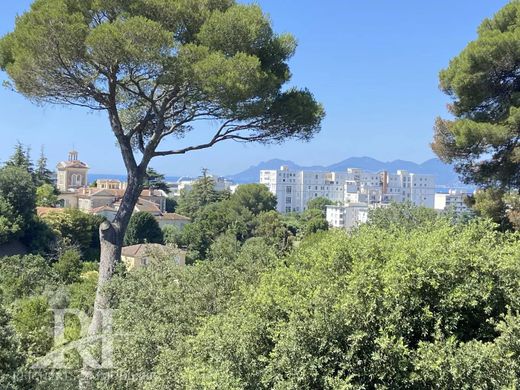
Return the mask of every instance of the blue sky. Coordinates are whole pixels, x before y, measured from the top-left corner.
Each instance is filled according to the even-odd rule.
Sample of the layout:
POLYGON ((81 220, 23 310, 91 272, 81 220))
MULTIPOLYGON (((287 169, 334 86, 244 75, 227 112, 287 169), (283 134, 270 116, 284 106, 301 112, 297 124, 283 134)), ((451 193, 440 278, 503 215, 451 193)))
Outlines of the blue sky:
MULTIPOLYGON (((167 175, 195 175, 205 166, 217 174, 232 174, 271 158, 289 159, 303 165, 330 164, 353 156, 369 156, 385 161, 399 159, 421 162, 434 156, 429 147, 435 116, 446 115, 445 107, 449 100, 438 89, 438 72, 476 36, 476 30, 482 19, 490 17, 508 1, 442 0, 428 1, 406 0, 383 1, 377 0, 257 0, 258 4, 271 16, 276 32, 292 32, 300 44, 291 64, 294 85, 308 87, 324 105, 327 113, 322 132, 309 143, 288 142, 280 146, 244 145, 233 143, 223 143, 211 149, 182 156, 166 157, 154 160, 151 165, 167 175)), ((43 144, 52 166, 65 157, 73 145, 79 150, 80 158, 90 164, 93 173, 124 173, 124 167, 104 114, 88 112, 84 109, 34 105, 19 95, 0 86, 0 162, 9 156, 16 141, 31 145, 35 156, 43 144)), ((29 7, 31 0, 0 1, 0 35, 13 29, 15 17, 29 7)), ((208 138, 208 129, 203 128, 186 140, 197 142, 208 138)), ((0 73, 0 79, 5 79, 5 74, 0 73)))

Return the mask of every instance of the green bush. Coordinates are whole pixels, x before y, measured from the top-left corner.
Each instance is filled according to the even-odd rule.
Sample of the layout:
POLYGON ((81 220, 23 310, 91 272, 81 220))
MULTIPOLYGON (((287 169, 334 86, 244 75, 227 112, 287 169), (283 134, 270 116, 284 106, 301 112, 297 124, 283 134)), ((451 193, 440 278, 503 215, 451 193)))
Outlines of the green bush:
POLYGON ((147 212, 137 212, 132 215, 126 233, 124 240, 124 245, 127 246, 145 243, 163 243, 163 234, 155 217, 151 214, 147 212))
MULTIPOLYGON (((470 388, 474 389, 513 388, 520 378, 520 234, 497 232, 492 223, 477 219, 459 226, 443 218, 427 219, 413 227, 366 225, 349 234, 339 230, 310 235, 289 257, 278 261, 262 238, 249 239, 238 253, 237 260, 204 262, 188 269, 148 270, 118 282, 115 294, 120 311, 117 322, 120 332, 132 330, 131 341, 117 347, 122 370, 128 372, 154 372, 154 380, 138 383, 136 388, 157 389, 182 388, 281 389, 386 388, 470 388), (267 264, 260 260, 265 256, 274 256, 267 264)), ((219 241, 218 253, 228 253, 230 246, 219 241)))

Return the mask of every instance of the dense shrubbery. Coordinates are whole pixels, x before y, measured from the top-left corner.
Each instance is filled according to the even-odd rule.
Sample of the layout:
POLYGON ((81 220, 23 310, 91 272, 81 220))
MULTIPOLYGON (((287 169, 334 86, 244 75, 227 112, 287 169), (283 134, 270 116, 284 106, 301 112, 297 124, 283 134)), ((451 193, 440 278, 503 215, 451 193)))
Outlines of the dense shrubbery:
MULTIPOLYGON (((178 388, 278 388, 282 389, 351 388, 492 388, 513 386, 519 378, 520 310, 520 235, 496 232, 492 224, 480 219, 458 226, 443 218, 431 218, 402 229, 366 225, 350 235, 337 231, 308 237, 290 256, 280 258, 263 241, 246 243, 232 259, 222 251, 219 259, 182 269, 164 265, 119 280, 111 286, 119 310, 115 328, 132 334, 116 348, 123 372, 155 373, 152 380, 136 384, 135 388, 161 389, 178 388)), ((233 245, 226 245, 233 254, 233 245)))

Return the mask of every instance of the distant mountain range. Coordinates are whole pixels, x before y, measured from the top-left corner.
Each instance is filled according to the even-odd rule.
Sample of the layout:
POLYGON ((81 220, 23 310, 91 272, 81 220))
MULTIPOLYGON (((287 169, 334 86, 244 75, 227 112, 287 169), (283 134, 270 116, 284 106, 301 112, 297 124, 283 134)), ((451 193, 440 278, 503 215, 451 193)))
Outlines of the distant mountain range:
MULTIPOLYGON (((437 158, 428 160, 421 164, 403 160, 397 160, 389 162, 384 162, 368 157, 353 157, 328 166, 301 166, 291 161, 278 159, 274 159, 260 163, 236 174, 223 176, 238 184, 249 183, 258 183, 260 175, 260 170, 268 170, 279 169, 283 164, 294 170, 323 171, 334 171, 339 172, 344 171, 348 168, 360 168, 372 172, 377 172, 385 170, 391 172, 395 172, 400 169, 409 171, 415 173, 432 174, 436 176, 436 186, 439 188, 470 188, 460 182, 452 166, 445 164, 437 158)), ((97 179, 107 178, 110 179, 126 180, 126 175, 106 174, 89 174, 89 181, 92 182, 97 179)), ((169 182, 174 182, 180 178, 176 176, 169 176, 165 178, 169 182)))
POLYGON ((436 185, 439 187, 468 187, 461 183, 452 166, 445 164, 440 160, 435 158, 426 161, 421 164, 403 160, 397 160, 389 162, 384 162, 368 157, 353 157, 328 166, 301 166, 291 161, 278 159, 274 159, 257 164, 259 165, 252 166, 244 171, 233 175, 225 176, 229 179, 237 183, 250 183, 259 182, 260 170, 266 170, 279 169, 283 164, 294 170, 323 171, 344 171, 348 168, 360 168, 372 172, 377 172, 385 170, 391 172, 395 172, 400 169, 414 173, 431 174, 436 175, 436 185))

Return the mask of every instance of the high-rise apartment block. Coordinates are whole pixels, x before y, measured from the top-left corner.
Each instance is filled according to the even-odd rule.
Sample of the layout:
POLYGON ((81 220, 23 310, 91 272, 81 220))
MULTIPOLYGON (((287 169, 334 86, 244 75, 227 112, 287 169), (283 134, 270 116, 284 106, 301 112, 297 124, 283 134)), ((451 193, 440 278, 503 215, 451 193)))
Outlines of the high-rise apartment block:
POLYGON ((314 198, 325 197, 338 204, 360 204, 371 205, 409 201, 413 204, 433 208, 435 199, 435 180, 433 175, 410 173, 401 169, 394 174, 386 172, 374 173, 351 167, 344 172, 316 172, 291 170, 286 165, 277 170, 261 170, 260 175, 260 183, 265 184, 276 197, 278 202, 278 211, 282 213, 305 211, 308 201, 314 198))

